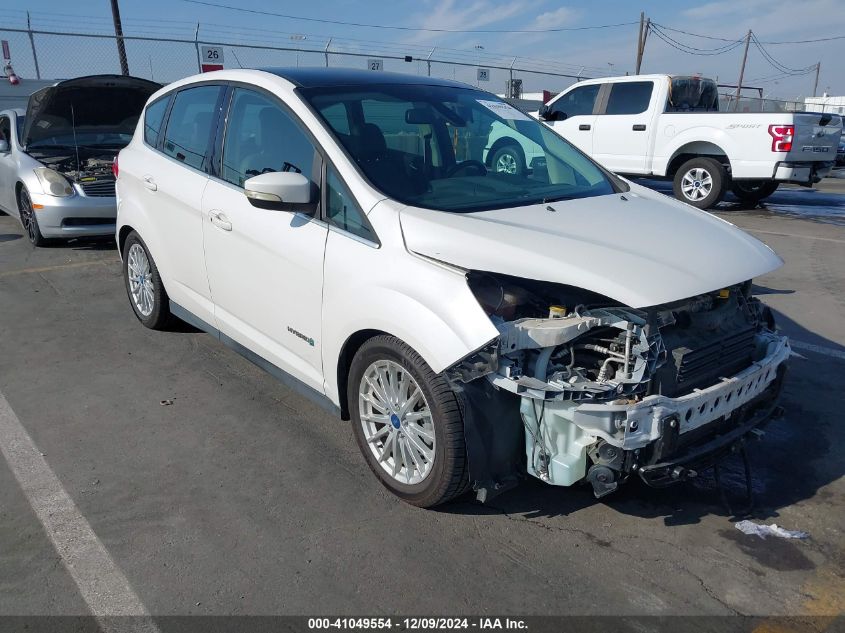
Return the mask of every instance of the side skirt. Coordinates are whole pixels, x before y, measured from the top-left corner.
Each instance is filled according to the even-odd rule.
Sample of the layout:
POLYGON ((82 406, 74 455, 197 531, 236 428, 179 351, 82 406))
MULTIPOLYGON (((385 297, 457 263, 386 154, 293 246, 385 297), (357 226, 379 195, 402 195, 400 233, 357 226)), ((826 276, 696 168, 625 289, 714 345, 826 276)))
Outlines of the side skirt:
POLYGON ((340 408, 331 401, 327 396, 301 381, 264 358, 228 336, 195 315, 183 307, 170 300, 170 310, 173 315, 191 325, 211 335, 222 343, 271 375, 287 387, 300 394, 339 418, 341 414, 340 408))

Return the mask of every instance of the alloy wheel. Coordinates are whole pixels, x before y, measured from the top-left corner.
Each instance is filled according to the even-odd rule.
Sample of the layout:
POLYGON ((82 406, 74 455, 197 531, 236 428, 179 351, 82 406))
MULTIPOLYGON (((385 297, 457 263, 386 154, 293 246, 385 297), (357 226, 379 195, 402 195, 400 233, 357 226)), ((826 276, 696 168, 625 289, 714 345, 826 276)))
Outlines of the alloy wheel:
POLYGON ((706 170, 699 167, 691 169, 685 173, 682 179, 681 186, 683 194, 688 200, 697 201, 704 199, 710 194, 713 188, 713 182, 711 174, 706 170))
POLYGON ((150 263, 148 256, 140 244, 134 242, 128 250, 127 259, 127 275, 131 297, 135 307, 143 317, 149 316, 155 307, 154 288, 150 263))
POLYGON ((515 156, 509 153, 502 153, 498 158, 496 162, 496 172, 512 174, 516 174, 518 170, 517 161, 515 156))
POLYGON ((369 365, 363 375, 359 388, 359 413, 366 443, 381 468, 393 479, 399 483, 410 485, 421 483, 430 473, 434 463, 436 441, 432 412, 417 381, 402 365, 390 360, 378 360, 369 365))
POLYGON ((21 202, 20 215, 23 226, 31 242, 34 243, 38 240, 38 228, 36 223, 37 221, 34 216, 34 212, 31 201, 27 193, 25 191, 21 193, 20 202, 21 202))

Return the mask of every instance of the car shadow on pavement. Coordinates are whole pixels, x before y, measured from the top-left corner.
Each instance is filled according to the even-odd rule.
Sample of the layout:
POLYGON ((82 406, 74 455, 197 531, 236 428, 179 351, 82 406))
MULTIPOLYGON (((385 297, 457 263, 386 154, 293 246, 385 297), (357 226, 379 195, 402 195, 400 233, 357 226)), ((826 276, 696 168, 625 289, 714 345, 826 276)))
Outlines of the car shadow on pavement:
MULTIPOLYGON (((742 460, 739 455, 730 455, 720 463, 721 492, 712 468, 701 472, 694 479, 663 489, 650 488, 634 476, 615 492, 601 499, 594 498, 590 485, 579 485, 569 488, 550 486, 530 477, 516 488, 497 496, 484 505, 478 504, 469 496, 440 508, 444 512, 474 515, 503 513, 528 519, 566 516, 596 505, 604 505, 610 512, 649 519, 662 518, 666 526, 696 524, 709 515, 767 520, 780 516, 780 509, 817 497, 824 500, 833 494, 821 489, 845 475, 845 462, 839 458, 845 448, 845 427, 840 423, 842 404, 841 387, 845 382, 845 360, 811 352, 802 352, 790 360, 781 403, 786 411, 784 417, 769 423, 762 438, 746 442, 751 477, 752 506, 745 512, 746 479, 742 460)), ((782 314, 775 314, 779 327, 792 338, 834 352, 845 352, 845 347, 807 330, 782 314)))
POLYGON ((116 250, 117 246, 114 237, 100 237, 96 238, 78 238, 64 243, 60 242, 53 245, 58 247, 65 246, 77 251, 101 251, 116 250))
POLYGON ((23 237, 21 234, 0 234, 0 243, 3 243, 17 240, 23 237))

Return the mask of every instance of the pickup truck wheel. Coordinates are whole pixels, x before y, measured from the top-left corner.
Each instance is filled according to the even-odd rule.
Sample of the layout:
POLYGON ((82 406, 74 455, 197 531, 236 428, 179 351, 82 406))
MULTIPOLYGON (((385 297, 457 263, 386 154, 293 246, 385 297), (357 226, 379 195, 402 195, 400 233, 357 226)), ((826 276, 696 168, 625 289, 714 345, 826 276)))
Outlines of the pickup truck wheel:
POLYGON ((712 158, 696 157, 682 164, 674 176, 673 190, 676 198, 701 209, 711 208, 720 202, 725 194, 726 186, 726 174, 723 165, 712 158))
POLYGON ((743 202, 751 204, 755 204, 773 194, 777 189, 779 185, 778 181, 762 180, 741 180, 737 181, 733 181, 731 187, 733 194, 743 202))
POLYGON ((505 173, 519 176, 523 175, 526 169, 524 156, 520 148, 514 145, 506 145, 498 149, 493 155, 491 162, 491 166, 494 172, 499 173, 505 173))
POLYGON ((133 311, 140 322, 148 328, 158 330, 166 329, 172 318, 169 308, 169 300, 156 265, 143 241, 137 232, 132 231, 126 239, 123 255, 123 270, 126 289, 133 311))
POLYGON ((469 487, 462 415, 455 395, 442 376, 436 374, 412 348, 394 336, 382 335, 368 340, 357 353, 350 368, 347 392, 355 438, 369 467, 387 489, 408 503, 421 507, 431 507, 445 502, 463 493, 469 487))
POLYGON ((19 194, 18 204, 20 220, 29 240, 33 246, 38 247, 46 246, 50 241, 41 234, 37 217, 27 190, 24 187, 19 194))

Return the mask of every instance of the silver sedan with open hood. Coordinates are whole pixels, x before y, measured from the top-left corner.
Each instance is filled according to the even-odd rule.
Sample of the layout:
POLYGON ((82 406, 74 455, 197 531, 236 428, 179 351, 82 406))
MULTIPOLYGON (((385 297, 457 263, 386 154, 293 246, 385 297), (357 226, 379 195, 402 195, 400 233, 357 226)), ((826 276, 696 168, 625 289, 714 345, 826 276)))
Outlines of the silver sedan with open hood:
POLYGON ((26 111, 15 109, 0 112, 0 209, 18 216, 31 242, 38 247, 51 238, 114 235, 116 213, 115 180, 112 170, 113 158, 131 139, 139 116, 148 97, 161 87, 157 83, 138 78, 115 75, 96 75, 58 82, 31 94, 26 111))

